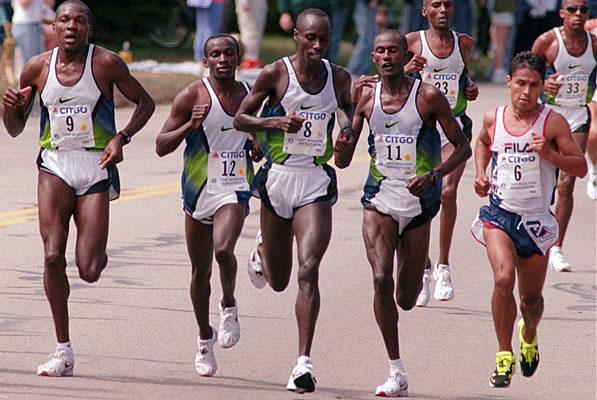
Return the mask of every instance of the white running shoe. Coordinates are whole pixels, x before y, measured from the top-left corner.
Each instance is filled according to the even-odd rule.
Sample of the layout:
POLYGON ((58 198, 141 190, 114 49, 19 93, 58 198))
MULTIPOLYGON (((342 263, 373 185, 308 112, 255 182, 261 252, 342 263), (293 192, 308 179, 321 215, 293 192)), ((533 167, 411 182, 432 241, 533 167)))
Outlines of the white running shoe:
POLYGON ((454 292, 451 281, 450 270, 449 265, 443 264, 436 264, 433 271, 433 276, 436 281, 436 284, 434 294, 434 298, 439 301, 451 301, 454 297, 454 292))
POLYGON ((572 269, 570 264, 564 260, 562 252, 560 247, 553 246, 550 251, 549 258, 549 267, 554 270, 558 272, 571 272, 572 269))
POLYGON ((592 200, 597 200, 597 167, 594 165, 589 164, 589 171, 587 185, 587 193, 588 197, 592 200))
POLYGON ((212 338, 203 340, 198 337, 197 339, 198 349, 196 354, 195 365, 196 370, 199 374, 199 375, 208 377, 214 375, 217 369, 217 365, 213 349, 214 344, 217 342, 218 336, 217 330, 211 325, 212 333, 212 338))
POLYGON ((406 372, 397 372, 397 373, 390 375, 384 384, 377 387, 375 395, 381 397, 408 397, 408 378, 406 372))
POLYGON ((74 353, 72 347, 57 347, 55 353, 49 355, 49 359, 47 362, 39 366, 37 370, 37 375, 42 376, 58 377, 65 376, 73 376, 73 371, 75 360, 74 353))
POLYGON ((235 299, 235 306, 222 308, 221 302, 219 303, 220 315, 219 333, 218 344, 223 348, 229 348, 235 345, 240 340, 240 327, 238 319, 236 301, 235 299))
POLYGON ((251 283, 257 288, 260 289, 264 287, 267 283, 263 275, 262 268, 262 263, 261 259, 257 250, 259 245, 262 243, 262 237, 260 229, 257 235, 255 247, 251 253, 248 263, 248 272, 251 283))
POLYGON ((430 282, 432 278, 432 273, 431 269, 426 269, 424 273, 423 280, 423 285, 416 302, 416 307, 425 307, 428 303, 430 299, 430 282))
POLYGON ((316 379, 314 375, 312 362, 308 356, 300 356, 297 360, 297 364, 294 368, 287 384, 287 390, 294 391, 300 393, 306 393, 315 391, 316 379))

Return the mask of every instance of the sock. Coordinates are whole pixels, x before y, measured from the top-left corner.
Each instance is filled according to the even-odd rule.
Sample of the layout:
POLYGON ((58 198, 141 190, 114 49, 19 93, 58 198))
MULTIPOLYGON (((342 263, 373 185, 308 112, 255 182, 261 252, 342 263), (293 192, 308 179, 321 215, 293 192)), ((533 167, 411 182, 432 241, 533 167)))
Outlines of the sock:
POLYGON ((557 253, 562 253, 562 248, 558 246, 552 246, 550 252, 557 253))
POLYGON ((57 342, 57 349, 70 349, 71 347, 71 343, 69 340, 68 342, 62 343, 57 342))
POLYGON ((311 364, 311 360, 309 356, 301 355, 297 360, 297 364, 311 364))
POLYGON ((393 375, 397 373, 401 373, 404 374, 405 372, 403 364, 401 359, 399 358, 395 360, 389 360, 390 370, 390 375, 393 375))

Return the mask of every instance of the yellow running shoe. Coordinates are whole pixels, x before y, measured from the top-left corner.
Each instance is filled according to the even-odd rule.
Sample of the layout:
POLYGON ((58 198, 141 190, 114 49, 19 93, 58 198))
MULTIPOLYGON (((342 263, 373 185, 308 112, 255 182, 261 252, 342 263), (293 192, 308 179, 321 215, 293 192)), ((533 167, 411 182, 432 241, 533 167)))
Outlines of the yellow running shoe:
POLYGON ((519 359, 521 372, 523 376, 527 377, 531 377, 535 372, 538 366, 540 358, 539 356, 538 343, 537 335, 534 336, 533 342, 529 344, 524 340, 522 332, 524 325, 524 320, 520 319, 518 323, 519 334, 520 342, 520 355, 519 359))
POLYGON ((490 379, 490 387, 504 388, 509 387, 511 382, 511 378, 515 371, 515 355, 510 352, 498 352, 496 355, 496 368, 493 373, 490 379))

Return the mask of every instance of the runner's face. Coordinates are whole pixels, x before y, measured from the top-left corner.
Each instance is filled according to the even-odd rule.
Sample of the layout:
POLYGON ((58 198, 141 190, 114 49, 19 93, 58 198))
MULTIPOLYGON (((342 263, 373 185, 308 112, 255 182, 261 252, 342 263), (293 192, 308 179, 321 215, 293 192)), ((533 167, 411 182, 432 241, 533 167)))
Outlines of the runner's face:
POLYGON ((435 28, 444 29, 449 29, 451 23, 454 15, 454 8, 451 0, 427 0, 424 7, 422 9, 423 16, 427 17, 430 25, 435 28))
POLYGON ((297 43, 297 53, 302 53, 305 59, 315 61, 320 61, 324 56, 330 44, 330 29, 329 24, 325 18, 311 15, 306 17, 302 24, 295 29, 294 34, 294 38, 297 43))
POLYGON ((539 96, 543 89, 544 80, 537 71, 528 67, 522 67, 513 72, 513 76, 507 76, 506 81, 511 93, 511 100, 513 107, 521 112, 531 112, 537 104, 539 96))
POLYGON ((383 77, 388 77, 394 76, 404 71, 404 59, 405 55, 400 45, 400 42, 397 36, 393 34, 382 34, 377 36, 374 42, 374 48, 372 53, 372 57, 377 69, 383 77))
POLYGON ((213 39, 208 42, 206 56, 204 59, 204 64, 210 70, 210 75, 217 79, 229 79, 234 78, 236 67, 239 62, 239 57, 236 46, 231 38, 222 37, 220 38, 213 39))
POLYGON ((563 1, 562 5, 562 9, 560 11, 560 16, 563 20, 563 24, 565 28, 576 31, 583 31, 585 22, 589 19, 589 13, 588 2, 585 0, 569 0, 567 1, 563 1), (585 11, 584 13, 581 11, 585 11))
POLYGON ((79 50, 88 43, 88 39, 91 33, 91 26, 87 15, 79 5, 75 4, 69 4, 61 10, 60 14, 56 16, 56 20, 54 24, 54 29, 56 33, 58 43, 61 48, 72 51, 79 50))

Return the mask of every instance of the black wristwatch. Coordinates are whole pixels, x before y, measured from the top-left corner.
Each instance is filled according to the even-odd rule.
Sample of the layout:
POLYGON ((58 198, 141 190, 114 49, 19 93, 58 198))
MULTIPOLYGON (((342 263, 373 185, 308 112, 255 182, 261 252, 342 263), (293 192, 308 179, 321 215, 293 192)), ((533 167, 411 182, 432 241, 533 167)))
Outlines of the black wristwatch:
POLYGON ((432 169, 430 172, 432 177, 432 182, 435 183, 440 179, 440 178, 439 174, 437 170, 432 169))
POLYGON ((124 145, 129 144, 131 140, 131 136, 125 131, 123 130, 119 132, 118 131, 117 135, 121 135, 124 139, 124 145))

